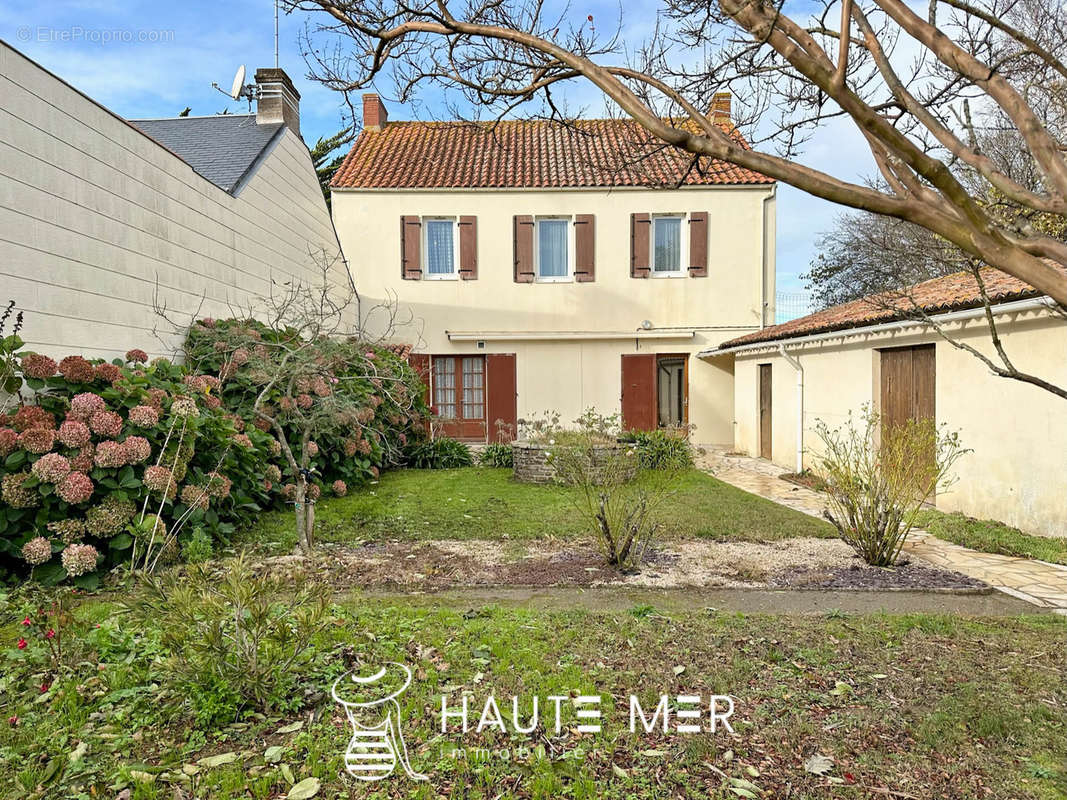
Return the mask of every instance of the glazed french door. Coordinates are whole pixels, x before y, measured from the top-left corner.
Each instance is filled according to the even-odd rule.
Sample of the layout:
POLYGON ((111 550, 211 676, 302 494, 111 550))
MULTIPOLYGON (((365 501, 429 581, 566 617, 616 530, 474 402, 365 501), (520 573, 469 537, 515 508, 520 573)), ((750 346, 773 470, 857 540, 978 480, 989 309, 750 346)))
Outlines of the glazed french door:
POLYGON ((441 435, 464 440, 485 441, 487 432, 486 417, 486 380, 485 359, 482 355, 436 356, 431 357, 431 396, 438 420, 437 432, 441 435))

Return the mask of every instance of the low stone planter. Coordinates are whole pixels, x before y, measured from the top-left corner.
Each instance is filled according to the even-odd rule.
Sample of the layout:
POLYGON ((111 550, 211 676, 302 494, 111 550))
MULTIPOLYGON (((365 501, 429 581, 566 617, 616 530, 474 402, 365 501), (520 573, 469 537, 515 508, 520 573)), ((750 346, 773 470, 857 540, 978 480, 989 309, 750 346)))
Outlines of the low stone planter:
MULTIPOLYGON (((555 469, 549 462, 549 454, 554 451, 558 452, 564 446, 545 443, 535 443, 523 440, 519 440, 512 443, 514 478, 521 482, 545 484, 555 482, 555 469)), ((589 468, 594 471, 602 458, 624 454, 630 445, 622 443, 606 443, 592 446, 594 454, 589 468)), ((627 481, 636 475, 637 459, 631 459, 632 465, 628 468, 627 481)))

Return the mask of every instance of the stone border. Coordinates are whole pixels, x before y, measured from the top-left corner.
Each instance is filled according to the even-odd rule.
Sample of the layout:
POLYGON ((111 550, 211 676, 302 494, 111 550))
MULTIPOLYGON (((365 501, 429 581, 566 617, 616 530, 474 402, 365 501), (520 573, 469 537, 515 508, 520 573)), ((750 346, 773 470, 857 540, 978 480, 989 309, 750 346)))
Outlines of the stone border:
MULTIPOLYGON (((537 443, 526 440, 517 440, 512 443, 514 478, 519 482, 543 484, 553 483, 556 479, 555 470, 548 460, 549 453, 563 446, 544 443, 537 443)), ((630 445, 619 442, 614 443, 596 444, 591 446, 598 456, 600 452, 615 454, 623 453, 630 445)), ((635 458, 632 472, 629 479, 636 475, 636 460, 635 458)))

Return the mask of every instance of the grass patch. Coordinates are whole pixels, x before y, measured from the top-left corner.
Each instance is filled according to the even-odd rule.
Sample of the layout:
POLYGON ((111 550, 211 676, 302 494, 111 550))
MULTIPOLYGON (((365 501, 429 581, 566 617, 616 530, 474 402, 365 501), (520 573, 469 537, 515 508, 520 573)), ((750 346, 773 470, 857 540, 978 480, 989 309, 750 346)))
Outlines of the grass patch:
POLYGON ((957 512, 949 514, 934 510, 920 512, 916 525, 941 539, 976 550, 988 553, 1036 559, 1052 563, 1067 565, 1067 539, 1026 534, 1018 529, 996 521, 974 519, 957 512))
MULTIPOLYGON (((234 724, 199 730, 167 683, 165 619, 138 631, 97 599, 83 604, 73 636, 87 651, 42 699, 38 677, 13 647, 0 652, 3 715, 19 715, 18 725, 0 725, 0 797, 112 797, 129 786, 132 800, 168 800, 178 794, 203 800, 285 797, 291 780, 320 779, 319 798, 447 798, 457 800, 580 798, 735 798, 736 781, 749 781, 765 797, 827 798, 877 796, 1061 798, 1067 735, 1059 711, 1067 700, 1058 656, 1067 621, 1048 615, 993 621, 928 615, 795 617, 722 614, 672 614, 645 604, 620 612, 444 607, 398 601, 368 602, 356 597, 333 610, 333 624, 316 642, 316 661, 294 699, 302 710, 269 716, 246 714, 234 724), (323 694, 352 657, 368 668, 391 660, 409 664, 417 678, 401 698, 403 729, 414 767, 430 776, 429 784, 415 784, 400 776, 368 787, 343 776, 342 756, 350 734, 343 713, 323 694), (659 696, 730 694, 736 701, 732 736, 722 731, 682 735, 675 730, 629 733, 628 700, 633 693, 651 710, 659 696), (604 731, 579 735, 573 708, 564 703, 561 732, 553 731, 550 702, 542 701, 542 727, 532 735, 514 732, 510 696, 518 695, 523 722, 529 716, 530 698, 573 693, 601 695, 604 731), (440 733, 441 694, 456 708, 468 692, 472 731, 440 733), (496 696, 509 730, 474 731, 488 695, 496 696), (833 757, 832 781, 805 773, 800 762, 814 752, 833 757), (203 757, 233 755, 196 766, 203 757)), ((2 632, 10 638, 19 632, 18 620, 7 614, 2 632)))
MULTIPOLYGON (((379 483, 353 492, 348 497, 324 499, 316 507, 317 536, 321 541, 346 542, 386 539, 423 540, 446 539, 494 539, 531 540, 553 536, 573 539, 591 535, 571 502, 575 488, 514 482, 509 469, 467 468, 450 470, 401 470, 384 473, 379 483)), ((836 535, 830 524, 735 488, 695 469, 680 474, 672 496, 658 508, 665 538, 699 537, 725 541, 772 541, 800 536, 831 537, 836 535)), ((289 547, 295 541, 291 513, 266 514, 245 536, 248 540, 289 547)), ((655 472, 641 474, 636 480, 650 482, 662 478, 655 472)))

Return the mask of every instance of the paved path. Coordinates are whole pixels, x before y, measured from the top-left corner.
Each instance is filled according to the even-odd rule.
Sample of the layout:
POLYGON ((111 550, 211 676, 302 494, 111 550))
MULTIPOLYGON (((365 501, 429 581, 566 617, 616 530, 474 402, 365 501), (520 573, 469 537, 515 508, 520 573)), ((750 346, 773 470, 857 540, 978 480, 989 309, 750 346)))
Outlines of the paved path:
MULTIPOLYGON (((1029 559, 984 553, 947 542, 920 530, 911 532, 904 547, 906 553, 939 567, 953 570, 986 582, 998 590, 1035 605, 1067 615, 1067 567, 1029 559)), ((822 494, 781 480, 779 476, 786 471, 766 461, 729 454, 709 448, 698 466, 711 472, 718 478, 739 488, 816 517, 821 517, 824 503, 822 494)))

